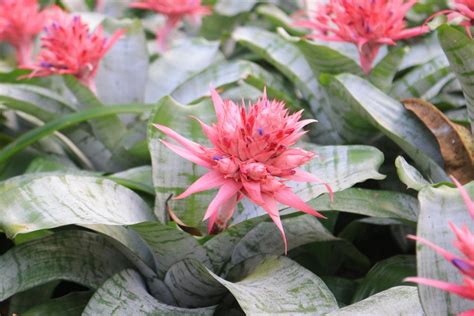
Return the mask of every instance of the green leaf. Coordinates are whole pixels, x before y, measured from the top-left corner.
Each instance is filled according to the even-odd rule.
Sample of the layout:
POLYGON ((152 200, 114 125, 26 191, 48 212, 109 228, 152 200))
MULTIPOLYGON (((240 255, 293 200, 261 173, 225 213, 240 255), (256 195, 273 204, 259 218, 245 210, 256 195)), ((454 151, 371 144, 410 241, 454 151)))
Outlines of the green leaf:
POLYGON ((16 294, 10 298, 9 303, 9 314, 21 314, 25 311, 47 301, 51 298, 54 291, 58 285, 62 281, 53 281, 44 284, 16 294))
POLYGON ((8 236, 13 237, 17 234, 31 232, 37 230, 73 224, 90 224, 127 225, 155 219, 149 207, 136 193, 117 184, 112 181, 91 176, 42 174, 33 174, 12 178, 0 183, 0 199, 2 206, 0 213, 0 227, 8 236))
MULTIPOLYGON (((133 104, 131 105, 123 105, 103 107, 93 108, 66 115, 50 121, 42 126, 24 133, 6 146, 0 151, 0 163, 4 163, 6 160, 35 142, 40 140, 45 137, 50 135, 57 131, 91 119, 123 113, 142 113, 150 110, 154 107, 147 105, 139 105, 133 104)), ((82 133, 82 136, 87 135, 87 133, 82 133)), ((106 169, 107 165, 101 165, 106 169)))
POLYGON ((187 104, 197 100, 203 97, 210 96, 210 86, 216 88, 227 85, 237 83, 243 80, 253 82, 252 79, 257 78, 268 86, 283 91, 285 90, 283 83, 274 75, 270 73, 257 64, 243 60, 215 63, 202 71, 192 76, 176 88, 170 95, 180 103, 187 104))
POLYGON ((328 211, 332 210, 374 217, 399 219, 411 222, 416 222, 418 215, 418 203, 417 199, 409 195, 397 192, 378 190, 371 190, 359 188, 351 188, 334 193, 334 200, 330 201, 329 196, 324 195, 310 201, 309 204, 319 211, 328 211))
POLYGON ((381 61, 379 61, 371 71, 369 76, 369 80, 377 87, 383 91, 387 91, 391 88, 393 80, 397 72, 405 54, 409 49, 405 47, 398 47, 393 49, 392 49, 385 55, 381 61))
POLYGON ((144 100, 149 66, 149 59, 145 35, 143 28, 139 19, 132 19, 117 20, 109 18, 103 22, 104 32, 109 35, 120 29, 126 31, 114 45, 101 61, 96 79, 97 93, 100 100, 106 104, 124 104, 137 102, 141 104, 144 100))
POLYGON ((215 307, 211 307, 192 309, 181 308, 164 304, 160 302, 147 292, 145 283, 138 273, 133 270, 124 270, 106 281, 94 294, 84 310, 82 315, 86 316, 107 315, 163 315, 174 316, 178 315, 201 316, 209 316, 213 315, 215 307))
POLYGON ((59 115, 69 113, 75 110, 75 105, 68 102, 64 98, 50 90, 43 88, 30 85, 18 84, 0 84, 0 103, 6 105, 8 108, 20 111, 34 116, 43 121, 47 121, 52 119, 59 115))
POLYGON ((419 191, 430 184, 419 172, 418 170, 409 164, 402 156, 398 156, 395 161, 395 164, 400 181, 402 182, 409 188, 419 191))
POLYGON ((234 283, 224 279, 210 272, 214 277, 218 281, 230 291, 246 314, 253 315, 295 314, 300 315, 323 315, 338 308, 337 303, 333 295, 321 279, 312 273, 286 257, 267 256, 251 258, 235 268, 231 273, 238 281, 234 283))
POLYGON ((271 64, 290 80, 301 92, 310 105, 314 116, 320 122, 312 127, 312 135, 318 143, 327 144, 341 143, 343 139, 338 133, 337 126, 340 122, 335 127, 331 122, 329 116, 324 112, 331 106, 325 97, 324 92, 314 75, 308 63, 299 49, 292 43, 277 34, 261 29, 254 27, 240 27, 232 33, 232 38, 250 49, 271 64))
POLYGON ((184 232, 175 228, 156 222, 149 222, 145 223, 142 223, 131 226, 151 248, 155 257, 156 267, 156 272, 158 276, 163 277, 173 264, 174 264, 185 259, 196 259, 206 266, 210 266, 209 259, 203 246, 201 246, 195 238, 184 232))
POLYGON ((71 171, 77 171, 78 169, 76 165, 72 161, 67 158, 63 156, 49 155, 43 155, 45 156, 40 156, 36 158, 30 163, 24 173, 33 173, 55 171, 64 171, 62 172, 71 171))
MULTIPOLYGON (((370 179, 382 179, 386 178, 377 171, 383 162, 384 158, 382 153, 374 147, 366 146, 319 146, 309 143, 301 143, 301 147, 307 150, 318 154, 319 156, 302 166, 302 169, 316 176, 329 184, 334 192, 340 191, 349 188, 355 184, 370 179)), ((313 199, 322 194, 327 192, 326 188, 321 184, 317 183, 294 183, 288 182, 296 194, 305 201, 313 199)), ((239 205, 232 219, 233 224, 238 223, 247 219, 266 214, 261 208, 249 201, 243 200, 239 205)))
POLYGON ((438 92, 446 83, 450 73, 449 64, 444 56, 440 56, 436 58, 416 67, 401 78, 396 80, 394 84, 391 86, 390 95, 396 99, 413 98, 411 97, 422 98, 430 98, 433 92, 438 92))
POLYGON ((474 69, 474 63, 471 58, 474 53, 474 42, 462 31, 458 30, 451 26, 445 25, 438 28, 438 35, 440 43, 447 57, 448 57, 451 68, 456 75, 462 86, 463 92, 467 102, 468 115, 470 120, 472 133, 474 133, 474 92, 473 83, 474 77, 473 73, 474 69))
POLYGON ((442 161, 438 146, 433 136, 426 127, 399 102, 393 99, 376 88, 364 79, 348 74, 343 74, 337 76, 324 78, 333 96, 349 104, 363 115, 384 134, 398 145, 414 160, 425 175, 436 182, 442 181, 447 179, 446 174, 439 165, 442 161))
POLYGON ((250 11, 253 7, 258 1, 256 0, 248 0, 244 1, 238 0, 218 0, 214 7, 214 9, 218 14, 226 16, 234 16, 238 14, 250 11))
POLYGON ((68 280, 94 289, 99 287, 110 276, 121 270, 131 267, 130 262, 113 247, 108 240, 97 234, 81 231, 63 231, 50 236, 17 246, 0 256, 0 282, 2 286, 0 290, 0 302, 14 294, 54 280, 68 280))
POLYGON ((257 7, 256 13, 260 15, 268 20, 277 27, 282 27, 289 32, 297 36, 302 36, 308 33, 305 29, 293 26, 294 21, 291 17, 287 15, 285 11, 274 5, 270 4, 262 4, 257 7))
POLYGON ((183 200, 168 200, 171 194, 176 195, 181 193, 200 176, 204 174, 205 169, 194 164, 180 157, 165 146, 159 141, 166 136, 151 124, 157 123, 168 127, 185 137, 203 145, 208 143, 207 138, 202 134, 200 124, 189 116, 195 116, 208 123, 215 118, 214 110, 210 102, 203 102, 195 105, 187 106, 178 103, 170 97, 165 97, 159 103, 151 116, 148 131, 148 144, 152 159, 153 179, 156 194, 155 213, 162 222, 166 222, 167 218, 166 203, 181 220, 188 225, 194 227, 198 226, 213 196, 213 192, 207 192, 193 195, 183 200))
POLYGON ((184 41, 181 45, 172 48, 150 65, 149 71, 149 80, 147 84, 145 101, 148 103, 155 103, 163 97, 168 95, 180 85, 193 75, 205 69, 211 64, 222 58, 219 49, 219 42, 212 42, 202 39, 184 41))
POLYGON ((192 308, 209 306, 218 304, 219 302, 227 292, 227 289, 214 279, 214 278, 199 261, 188 259, 176 263, 170 267, 165 276, 164 281, 172 293, 178 304, 178 306, 192 308))
POLYGON ((75 292, 71 293, 59 298, 53 299, 29 309, 21 314, 23 316, 41 316, 45 315, 52 316, 80 316, 84 308, 91 297, 92 293, 86 291, 84 292, 75 292))
MULTIPOLYGON (((443 185, 439 187, 427 187, 421 190, 418 196, 420 203, 420 214, 417 231, 418 235, 447 250, 453 249, 453 242, 456 238, 448 223, 452 223, 461 228, 467 226, 472 231, 472 220, 458 189, 452 188, 443 185)), ((418 244, 417 251, 417 262, 418 276, 421 277, 440 280, 445 282, 461 284, 463 278, 459 270, 429 247, 418 244)), ((467 310, 473 307, 472 302, 460 297, 438 289, 426 286, 419 286, 420 297, 424 309, 427 315, 439 314, 448 315, 453 315, 467 310)), ((464 187, 470 196, 474 196, 474 181, 464 187)))
POLYGON ((359 285, 353 297, 352 301, 357 302, 375 294, 383 291, 392 287, 402 285, 404 277, 405 278, 416 274, 416 261, 415 256, 403 255, 399 255, 377 262, 371 269, 359 285))
POLYGON ((153 195, 155 194, 153 184, 152 174, 152 170, 151 166, 141 166, 122 171, 111 175, 106 177, 116 182, 133 190, 137 190, 153 195))
POLYGON ((327 314, 327 316, 349 316, 360 315, 369 316, 392 315, 425 315, 420 304, 416 287, 404 286, 397 286, 374 295, 364 300, 327 314))

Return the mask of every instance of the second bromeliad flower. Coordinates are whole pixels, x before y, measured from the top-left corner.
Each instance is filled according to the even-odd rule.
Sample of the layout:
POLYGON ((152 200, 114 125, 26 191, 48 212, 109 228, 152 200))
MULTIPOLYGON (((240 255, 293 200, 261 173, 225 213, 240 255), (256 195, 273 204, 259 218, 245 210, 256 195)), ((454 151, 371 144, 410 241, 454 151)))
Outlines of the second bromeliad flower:
MULTIPOLYGON (((279 213, 278 202, 318 217, 324 217, 301 200, 285 183, 288 180, 302 182, 321 182, 318 178, 298 168, 313 158, 315 154, 299 148, 291 148, 305 133, 303 127, 316 121, 311 119, 301 120, 301 112, 289 114, 283 102, 268 100, 265 91, 263 97, 246 109, 245 104, 238 105, 228 100, 223 101, 216 91, 211 92, 217 118, 217 122, 211 126, 199 121, 204 132, 214 147, 205 147, 183 137, 167 127, 155 124, 158 129, 181 145, 181 147, 163 140, 163 144, 182 157, 211 170, 195 182, 183 193, 175 198, 180 199, 201 191, 220 188, 214 199, 209 205, 203 220, 209 219, 208 228, 210 232, 225 228, 234 211, 237 204, 244 196, 263 208, 269 215, 277 226, 283 236, 286 254, 287 244, 279 213)), ((332 198, 332 190, 327 186, 332 198)))
POLYGON ((312 29, 313 33, 307 37, 328 41, 345 42, 352 43, 356 45, 359 51, 361 66, 364 72, 368 74, 377 55, 379 50, 382 45, 395 45, 397 40, 405 39, 417 36, 430 30, 427 26, 423 26, 406 29, 405 16, 410 9, 417 1, 417 0, 336 0, 330 0, 326 3, 322 3, 318 5, 314 12, 310 12, 309 19, 297 22, 296 25, 312 29))

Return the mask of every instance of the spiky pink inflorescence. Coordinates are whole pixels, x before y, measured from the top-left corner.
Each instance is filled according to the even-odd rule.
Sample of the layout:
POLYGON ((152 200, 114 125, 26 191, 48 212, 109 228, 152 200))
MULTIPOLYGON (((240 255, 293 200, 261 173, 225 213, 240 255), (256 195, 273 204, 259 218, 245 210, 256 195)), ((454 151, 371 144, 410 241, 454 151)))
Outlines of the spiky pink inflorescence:
MULTIPOLYGON (((175 198, 181 199, 197 192, 218 188, 218 192, 205 213, 204 220, 209 219, 208 226, 209 232, 218 231, 225 228, 235 209, 236 205, 244 196, 263 208, 270 216, 282 234, 286 253, 287 243, 279 213, 278 202, 318 217, 323 217, 301 199, 284 183, 288 180, 302 182, 322 182, 320 179, 298 168, 313 158, 316 154, 299 148, 291 148, 305 133, 303 127, 315 121, 310 119, 300 120, 302 111, 290 115, 282 102, 268 100, 265 91, 263 97, 246 109, 245 104, 238 105, 228 100, 223 101, 216 91, 212 89, 211 93, 218 122, 210 126, 198 120, 205 134, 214 146, 209 148, 188 140, 167 127, 160 125, 154 125, 162 132, 177 142, 181 147, 163 140, 163 144, 182 157, 210 170, 194 183, 184 192, 175 198)), ((329 186, 325 184, 329 191, 332 199, 332 192, 329 186)))
POLYGON ((314 32, 307 37, 329 41, 348 42, 356 45, 359 51, 361 66, 366 74, 370 72, 373 62, 376 57, 379 50, 382 45, 396 45, 397 40, 405 39, 420 35, 430 30, 427 26, 423 26, 406 29, 405 16, 410 9, 418 0, 360 0, 356 1, 352 0, 329 0, 326 4, 322 3, 318 5, 314 12, 311 12, 308 20, 302 20, 294 23, 299 26, 309 28, 314 32))
POLYGON ((158 29, 156 35, 158 46, 161 51, 165 51, 167 47, 167 40, 170 33, 177 28, 179 22, 185 17, 190 18, 192 22, 197 23, 202 15, 207 15, 211 13, 211 11, 209 7, 201 5, 201 0, 138 0, 129 6, 133 8, 151 10, 155 12, 166 16, 166 21, 164 26, 158 29))
POLYGON ((82 22, 80 17, 76 16, 70 16, 63 13, 56 16, 55 21, 45 27, 45 35, 41 38, 42 42, 42 48, 38 57, 36 64, 28 68, 34 70, 28 77, 38 77, 59 74, 59 75, 68 74, 75 76, 82 83, 95 92, 95 86, 94 79, 97 72, 100 61, 112 46, 119 38, 123 34, 122 30, 116 31, 108 40, 103 34, 102 27, 98 26, 94 31, 90 31, 88 25, 82 22))
MULTIPOLYGON (((463 255, 463 257, 458 256, 444 249, 421 237, 409 235, 409 238, 428 246, 454 265, 464 277, 464 285, 451 284, 447 282, 419 277, 412 277, 405 279, 405 281, 418 283, 438 288, 455 294, 474 301, 474 234, 464 225, 461 229, 452 223, 449 224, 456 237, 454 245, 463 255)), ((469 196, 467 192, 463 187, 456 179, 452 178, 459 190, 471 216, 474 220, 474 203, 469 196)), ((465 316, 470 315, 474 315, 474 309, 461 314, 465 316)))
POLYGON ((37 0, 0 0, 0 41, 7 42, 16 49, 17 62, 20 66, 24 66, 30 63, 32 45, 35 38, 42 30, 45 23, 48 17, 48 9, 41 11, 37 0))

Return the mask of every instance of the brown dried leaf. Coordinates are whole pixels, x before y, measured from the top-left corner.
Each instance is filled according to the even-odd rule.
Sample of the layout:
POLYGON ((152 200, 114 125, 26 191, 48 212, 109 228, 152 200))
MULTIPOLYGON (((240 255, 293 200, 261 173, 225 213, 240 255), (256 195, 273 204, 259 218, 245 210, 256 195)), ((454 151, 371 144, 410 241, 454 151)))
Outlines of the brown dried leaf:
POLYGON ((423 100, 414 98, 403 100, 405 108, 413 112, 424 124, 436 138, 440 147, 440 150, 445 162, 445 171, 449 174, 455 177, 459 181, 464 184, 474 179, 474 145, 472 136, 469 130, 463 126, 451 122, 446 115, 445 115, 432 104, 423 100))

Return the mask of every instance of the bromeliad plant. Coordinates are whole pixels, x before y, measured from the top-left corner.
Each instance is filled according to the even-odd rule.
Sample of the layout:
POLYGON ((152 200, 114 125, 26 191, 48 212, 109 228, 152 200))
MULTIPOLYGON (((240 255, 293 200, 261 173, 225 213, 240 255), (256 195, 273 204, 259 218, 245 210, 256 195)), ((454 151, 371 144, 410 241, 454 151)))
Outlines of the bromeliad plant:
MULTIPOLYGON (((404 282, 430 279, 461 285, 460 271, 469 276, 470 261, 455 253, 445 262, 433 250, 405 239, 408 233, 446 249, 452 248, 448 220, 458 227, 469 226, 457 231, 460 237, 467 236, 471 221, 458 190, 447 183, 451 174, 463 184, 464 198, 474 195, 473 173, 471 76, 474 47, 469 32, 468 2, 456 1, 449 11, 440 11, 440 1, 425 1, 422 6, 414 1, 306 1, 304 7, 288 1, 274 1, 272 5, 253 1, 61 1, 61 11, 50 2, 28 2, 34 10, 29 21, 20 14, 0 16, 0 30, 15 30, 14 41, 27 37, 35 63, 17 63, 10 58, 11 38, 0 36, 0 181, 0 301, 0 313, 29 315, 218 315, 231 313, 237 315, 378 315, 390 310, 398 314, 456 314, 472 309, 468 300, 431 287, 404 282), (27 31, 35 16, 49 12, 46 28, 34 33, 27 31), (448 24, 431 31, 423 21, 446 14, 448 24), (180 20, 203 16, 201 28, 181 28, 180 20), (149 9, 165 17, 156 42, 156 16, 137 9, 149 9), (304 10, 309 21, 291 17, 304 10), (465 17, 452 20, 453 10, 465 17)), ((13 2, 0 0, 0 5, 14 6, 13 2)))

